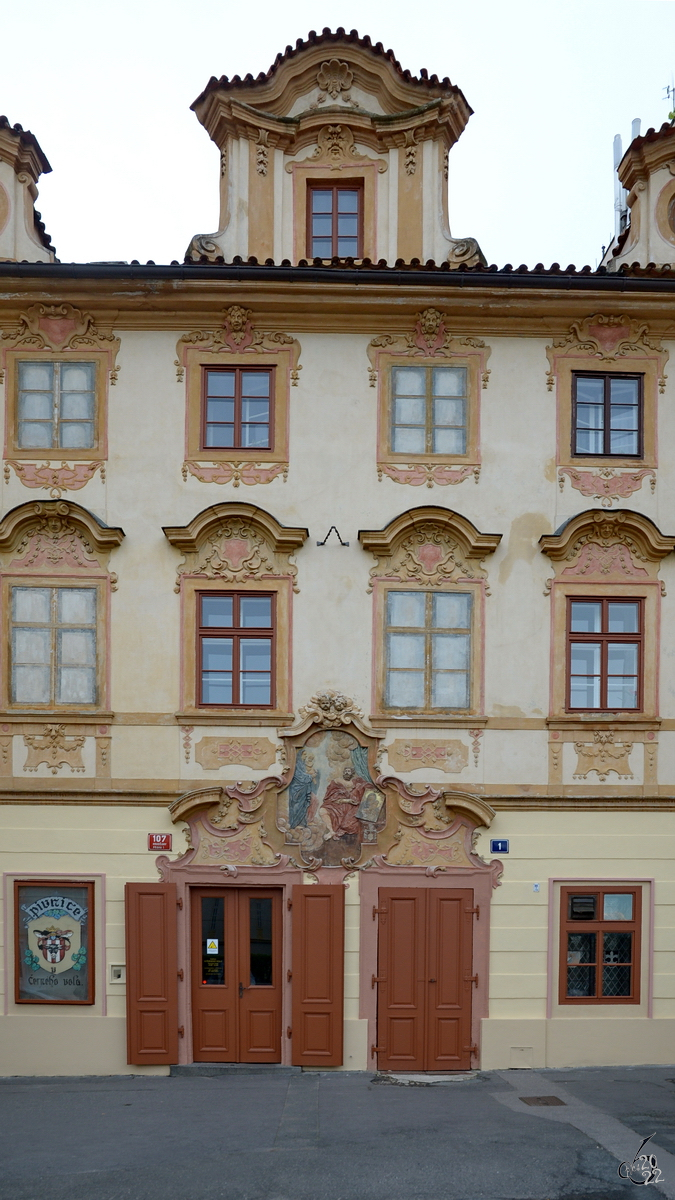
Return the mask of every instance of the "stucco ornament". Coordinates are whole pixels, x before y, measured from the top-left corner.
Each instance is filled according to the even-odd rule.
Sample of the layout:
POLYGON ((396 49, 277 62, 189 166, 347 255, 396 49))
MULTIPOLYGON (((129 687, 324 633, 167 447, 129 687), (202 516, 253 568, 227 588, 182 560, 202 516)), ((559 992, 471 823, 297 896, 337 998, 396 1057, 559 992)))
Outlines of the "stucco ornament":
POLYGON ((403 513, 382 530, 360 531, 359 539, 363 547, 375 555, 378 563, 370 570, 370 591, 377 580, 412 581, 422 584, 436 585, 460 579, 480 581, 488 594, 487 573, 483 565, 486 555, 495 552, 502 535, 481 534, 467 518, 451 510, 437 506, 425 506, 403 513))
POLYGON ((650 468, 645 468, 635 471, 620 472, 612 468, 602 468, 596 471, 580 471, 573 468, 564 467, 559 469, 558 481, 561 493, 564 489, 565 477, 569 477, 572 487, 584 495, 601 501, 603 507, 610 508, 613 501, 629 498, 635 491, 640 490, 644 479, 649 477, 652 494, 656 491, 656 472, 650 468))
POLYGON ((299 717, 304 720, 310 719, 321 727, 326 728, 350 724, 356 718, 363 719, 363 712, 351 698, 339 692, 330 689, 316 695, 309 701, 307 705, 299 709, 299 717))
POLYGON ((92 514, 78 505, 62 500, 26 503, 10 511, 0 522, 0 555, 7 555, 4 565, 13 570, 23 570, 27 568, 48 573, 70 572, 108 574, 112 591, 116 589, 117 575, 107 571, 108 556, 111 550, 120 545, 124 535, 122 530, 101 525, 92 514))
POLYGON ((468 765, 469 747, 460 740, 433 739, 415 740, 408 739, 404 740, 397 739, 385 747, 390 765, 394 770, 409 771, 431 768, 448 773, 460 773, 468 765))
POLYGON ((457 336, 447 327, 445 314, 433 308, 429 308, 417 313, 413 330, 405 334, 383 333, 371 339, 368 348, 368 356, 371 364, 370 373, 370 386, 376 385, 379 352, 384 351, 415 357, 424 357, 458 355, 469 350, 479 350, 484 351, 481 374, 483 388, 487 387, 490 373, 486 365, 490 352, 482 339, 469 336, 457 336))
POLYGON ((479 482, 481 469, 479 465, 457 466, 424 462, 408 464, 404 466, 386 462, 380 462, 377 468, 379 482, 385 476, 396 482, 413 486, 426 486, 431 489, 435 484, 446 485, 456 485, 473 476, 475 484, 479 482))
MULTIPOLYGON (((321 92, 326 93, 334 100, 338 98, 341 92, 345 93, 342 99, 349 100, 349 91, 353 82, 353 74, 347 63, 339 61, 336 57, 322 63, 316 77, 317 84, 321 92)), ((325 100, 325 95, 318 97, 319 104, 325 100)))
POLYGON ((290 374, 292 386, 297 386, 301 367, 299 361, 301 344, 289 334, 278 330, 267 331, 256 328, 253 311, 236 304, 229 307, 224 311, 222 325, 215 328, 204 328, 182 335, 177 343, 175 364, 178 383, 184 379, 186 364, 186 351, 191 347, 222 353, 271 353, 288 347, 291 357, 290 374))
POLYGON ((66 351, 104 350, 108 352, 110 384, 116 384, 119 371, 116 360, 120 347, 120 340, 109 330, 100 330, 92 313, 81 310, 68 303, 57 305, 35 304, 19 315, 17 323, 4 329, 0 337, 0 350, 3 360, 0 364, 4 369, 4 352, 9 349, 44 350, 61 352, 66 351))
POLYGON ((105 483, 106 474, 104 462, 81 463, 77 462, 71 465, 63 461, 59 468, 48 462, 42 464, 21 462, 9 459, 5 461, 4 472, 5 483, 10 481, 10 466, 22 483, 29 488, 49 491, 52 499, 60 499, 64 491, 82 489, 99 470, 101 472, 101 481, 105 483))
POLYGON ((249 579, 290 578, 294 586, 298 570, 292 555, 306 540, 307 530, 284 527, 261 508, 243 503, 213 505, 199 513, 187 527, 165 527, 164 532, 169 541, 184 553, 184 561, 178 566, 175 589, 179 592, 183 576, 201 576, 230 583, 240 583, 249 579))
POLYGON ((220 737, 204 737, 195 745, 195 758, 204 770, 216 770, 231 765, 243 765, 256 770, 266 769, 274 764, 277 754, 277 747, 267 738, 248 737, 244 738, 220 737))
POLYGON ((596 731, 593 743, 574 742, 574 748, 577 754, 577 764, 573 778, 584 779, 592 772, 596 772, 600 781, 604 783, 610 773, 615 773, 621 778, 634 778, 628 760, 633 748, 633 742, 614 742, 614 731, 596 731))
POLYGON ((242 485, 268 484, 280 476, 286 483, 290 464, 283 462, 269 464, 247 461, 217 462, 209 464, 187 460, 182 465, 183 480, 187 480, 189 473, 203 483, 227 484, 231 482, 234 489, 242 485))
POLYGON ((67 737, 64 724, 45 724, 42 735, 24 735, 24 743, 28 750, 23 770, 29 772, 36 772, 40 764, 45 763, 55 776, 64 764, 70 767, 71 772, 83 773, 85 769, 82 759, 82 749, 86 740, 83 735, 67 737))
POLYGON ((624 314, 607 314, 598 313, 572 323, 568 333, 562 337, 553 339, 552 345, 546 348, 549 365, 547 376, 548 391, 553 390, 555 379, 555 358, 569 354, 586 354, 596 358, 603 364, 611 364, 627 357, 647 355, 652 358, 657 354, 659 359, 659 390, 663 394, 666 384, 665 364, 668 360, 668 351, 663 349, 660 338, 649 336, 649 326, 624 314))
MULTIPOLYGON (((600 582, 616 582, 657 580, 660 561, 675 549, 675 537, 664 535, 652 521, 644 515, 628 509, 610 512, 596 509, 584 512, 571 519, 558 534, 542 536, 539 542, 541 549, 552 561, 556 570, 556 578, 562 581, 596 579, 600 582)), ((555 579, 549 579, 546 585, 546 593, 550 592, 555 579)), ((659 581, 662 595, 666 595, 663 581, 659 581)))
MULTIPOLYGON (((347 125, 335 124, 322 127, 317 134, 317 144, 311 156, 302 162, 325 165, 332 170, 340 170, 354 163, 374 163, 379 174, 387 171, 388 163, 383 159, 370 157, 361 153, 356 149, 353 131, 347 125)), ((291 174, 298 163, 289 161, 285 170, 291 174)))

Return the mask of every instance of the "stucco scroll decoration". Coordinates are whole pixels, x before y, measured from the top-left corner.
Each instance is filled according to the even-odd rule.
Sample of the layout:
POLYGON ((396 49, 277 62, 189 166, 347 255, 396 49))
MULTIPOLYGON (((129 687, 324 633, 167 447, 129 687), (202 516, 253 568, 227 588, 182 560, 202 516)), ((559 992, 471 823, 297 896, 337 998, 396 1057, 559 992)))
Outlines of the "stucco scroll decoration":
POLYGON ((603 364, 616 362, 624 357, 659 354, 659 389, 662 394, 665 390, 666 382, 665 366, 668 360, 668 351, 664 349, 659 338, 649 336, 649 328, 647 324, 634 319, 625 314, 616 315, 594 314, 572 324, 568 333, 560 338, 554 338, 551 346, 545 348, 549 364, 547 376, 547 386, 549 391, 553 390, 555 379, 555 357, 569 353, 583 353, 596 358, 603 364))
POLYGON ((652 494, 656 491, 656 471, 648 468, 621 473, 611 468, 602 468, 596 471, 579 471, 573 468, 565 467, 559 469, 558 479, 560 491, 564 490, 565 476, 569 477, 571 485, 583 495, 601 501, 603 507, 610 508, 613 501, 628 498, 636 491, 641 489, 644 478, 649 478, 652 494))
POLYGON ((317 144, 313 152, 307 159, 287 163, 286 171, 290 173, 299 165, 326 166, 331 170, 341 170, 355 164, 370 163, 374 164, 379 174, 388 170, 388 163, 383 159, 370 157, 361 153, 356 149, 353 131, 347 126, 340 124, 324 125, 317 133, 317 144))
POLYGON ((274 764, 279 749, 269 739, 252 737, 239 738, 227 737, 204 737, 195 745, 195 758, 204 770, 215 770, 231 765, 243 765, 256 770, 267 769, 274 764))
POLYGON ((269 138, 269 132, 264 129, 260 129, 258 135, 258 139, 256 147, 256 172, 262 176, 266 176, 268 172, 269 138))
POLYGON ((86 770, 82 760, 82 749, 86 740, 84 736, 66 736, 64 724, 45 724, 42 735, 24 735, 24 743, 28 750, 23 770, 29 772, 35 772, 42 763, 46 764, 55 776, 64 764, 70 766, 71 772, 82 773, 86 770))
POLYGON ((427 768, 433 768, 445 773, 458 774, 468 765, 469 749, 464 742, 454 739, 396 739, 385 747, 389 763, 394 770, 409 772, 427 768))
POLYGON ((107 570, 108 557, 111 550, 120 545, 124 535, 122 530, 101 525, 92 514, 78 505, 63 500, 45 501, 25 503, 12 510, 0 522, 0 555, 4 556, 7 569, 40 571, 54 573, 65 571, 107 573, 112 591, 116 589, 117 575, 107 570))
POLYGON ((367 351, 370 363, 369 376, 370 386, 376 386, 379 356, 383 351, 415 357, 447 356, 465 354, 470 351, 481 350, 481 375, 483 389, 487 388, 490 372, 486 365, 491 352, 482 339, 469 336, 462 337, 454 334, 448 329, 444 314, 432 307, 418 313, 412 332, 399 334, 383 333, 371 339, 367 351))
POLYGON ((215 328, 201 329, 182 335, 177 342, 175 364, 178 382, 183 382, 186 365, 186 351, 192 347, 214 352, 233 353, 273 353, 286 348, 290 354, 290 377, 292 386, 298 385, 300 367, 300 343, 289 334, 279 331, 263 331, 256 327, 252 310, 233 304, 224 313, 222 325, 215 328))
MULTIPOLYGON (((554 563, 557 578, 564 581, 594 579, 603 582, 657 580, 660 561, 675 548, 675 537, 664 535, 652 521, 642 514, 629 510, 609 512, 595 509, 579 514, 567 523, 559 534, 545 535, 539 541, 541 549, 554 563)), ((550 592, 555 579, 549 579, 546 585, 546 594, 550 592)), ((662 595, 666 595, 663 581, 659 581, 662 595)))
POLYGON ((436 484, 445 485, 456 485, 473 476, 475 483, 479 482, 481 465, 453 466, 446 464, 436 464, 425 462, 409 464, 405 466, 400 466, 392 463, 380 462, 377 467, 379 482, 385 476, 398 483, 431 488, 436 484))
POLYGON ((100 330, 92 314, 81 310, 68 303, 56 305, 35 304, 19 315, 17 323, 5 329, 0 337, 0 348, 4 351, 17 348, 28 350, 71 351, 103 350, 109 353, 109 374, 111 385, 116 383, 119 371, 116 361, 121 342, 110 330, 100 330))
POLYGON ((614 742, 614 731, 595 731, 593 743, 574 742, 574 746, 577 756, 577 764, 573 778, 584 779, 592 772, 596 772, 600 781, 605 782, 609 774, 613 772, 621 778, 634 778, 628 760, 633 748, 633 742, 614 742))
POLYGON ((60 499, 64 491, 81 489, 100 471, 101 482, 105 482, 106 476, 105 463, 101 461, 89 463, 77 462, 72 465, 62 462, 60 467, 56 467, 48 462, 41 464, 20 462, 6 459, 4 466, 4 477, 6 484, 10 479, 10 466, 22 483, 29 488, 48 490, 52 499, 60 499))
POLYGON ((370 571, 370 591, 376 580, 410 581, 434 586, 463 579, 483 582, 488 595, 487 573, 482 564, 486 554, 494 552, 501 539, 501 535, 480 534, 468 519, 447 509, 430 506, 403 514, 382 531, 360 531, 359 538, 362 545, 377 556, 377 564, 370 571))
POLYGON ((263 509, 243 503, 214 505, 202 511, 187 527, 165 527, 164 532, 169 541, 184 553, 184 559, 178 568, 175 590, 180 591, 182 576, 201 576, 230 583, 239 583, 249 579, 290 578, 296 591, 297 568, 293 556, 308 536, 307 530, 283 527, 263 509))
POLYGON ((289 464, 282 462, 269 464, 250 462, 217 462, 210 465, 186 460, 182 467, 183 480, 187 481, 189 473, 201 482, 223 484, 231 483, 236 489, 242 482, 246 485, 266 484, 281 476, 285 483, 288 477, 289 464))

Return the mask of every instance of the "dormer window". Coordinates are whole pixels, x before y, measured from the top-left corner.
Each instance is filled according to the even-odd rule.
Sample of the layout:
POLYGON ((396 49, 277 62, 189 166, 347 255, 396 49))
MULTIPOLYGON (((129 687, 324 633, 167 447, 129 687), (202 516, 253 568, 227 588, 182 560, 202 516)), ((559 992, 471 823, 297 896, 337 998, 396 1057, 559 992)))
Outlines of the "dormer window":
POLYGON ((310 202, 308 206, 309 226, 308 237, 310 258, 352 257, 357 258, 362 256, 362 202, 363 190, 361 186, 353 183, 347 186, 327 185, 311 185, 309 189, 310 202))

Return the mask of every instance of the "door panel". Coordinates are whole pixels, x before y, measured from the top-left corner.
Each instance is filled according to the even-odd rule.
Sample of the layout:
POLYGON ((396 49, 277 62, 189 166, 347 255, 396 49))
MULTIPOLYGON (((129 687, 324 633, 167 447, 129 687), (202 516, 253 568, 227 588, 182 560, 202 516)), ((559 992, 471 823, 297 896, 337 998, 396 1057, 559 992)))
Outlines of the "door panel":
POLYGON ((281 1055, 281 900, 278 890, 229 889, 195 889, 192 901, 192 947, 193 1061, 218 1062, 279 1062, 281 1055))
POLYGON ((344 937, 345 889, 342 885, 295 885, 293 889, 293 962, 292 969, 293 985, 292 1060, 295 1065, 314 1066, 340 1066, 343 1060, 344 937))
POLYGON ((281 897, 277 891, 240 890, 238 894, 239 916, 239 977, 241 998, 239 1002, 239 1062, 261 1062, 280 1061, 281 1039, 281 897))
POLYGON ((383 1047, 377 1062, 384 1070, 424 1070, 425 937, 426 889, 380 889, 380 901, 378 967, 378 1045, 383 1047))
POLYGON ((176 911, 177 900, 175 884, 149 883, 127 883, 125 887, 125 906, 127 973, 127 1019, 128 1063, 165 1065, 178 1062, 177 959, 176 911))
POLYGON ((472 891, 428 889, 428 979, 437 981, 428 985, 428 1016, 427 1069, 470 1069, 471 1024, 472 924, 472 891))
POLYGON ((468 890, 419 888, 415 889, 381 889, 379 893, 378 991, 378 1065, 385 1070, 464 1070, 470 1067, 472 933, 472 892, 468 890))

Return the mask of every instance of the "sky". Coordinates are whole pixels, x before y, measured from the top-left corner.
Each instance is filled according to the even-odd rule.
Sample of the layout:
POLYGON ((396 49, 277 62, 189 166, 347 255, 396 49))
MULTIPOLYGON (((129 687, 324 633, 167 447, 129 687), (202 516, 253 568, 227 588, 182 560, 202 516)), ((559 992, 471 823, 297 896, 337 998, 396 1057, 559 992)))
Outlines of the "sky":
POLYGON ((596 265, 614 230, 612 140, 620 132, 626 149, 633 117, 658 129, 675 104, 663 95, 675 72, 675 2, 666 0, 425 0, 425 4, 388 0, 343 0, 236 3, 217 0, 32 0, 29 8, 6 0, 1 24, 5 51, 0 72, 0 112, 34 132, 54 171, 40 180, 38 206, 61 261, 181 261, 192 235, 217 229, 219 153, 189 107, 211 76, 266 72, 279 51, 314 29, 345 27, 391 47, 404 68, 451 77, 475 112, 450 156, 450 218, 453 237, 476 237, 489 263, 596 265))

